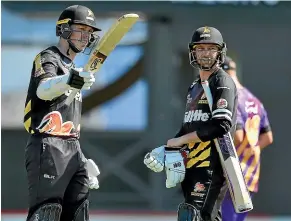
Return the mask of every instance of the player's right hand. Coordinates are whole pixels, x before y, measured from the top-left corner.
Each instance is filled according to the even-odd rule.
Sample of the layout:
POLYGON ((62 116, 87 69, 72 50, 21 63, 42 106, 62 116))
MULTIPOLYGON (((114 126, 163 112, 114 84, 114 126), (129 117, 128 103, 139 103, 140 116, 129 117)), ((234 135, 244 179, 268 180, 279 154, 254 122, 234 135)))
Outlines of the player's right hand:
POLYGON ((164 163, 165 149, 165 145, 158 147, 153 150, 145 155, 144 160, 144 164, 150 169, 155 172, 159 172, 163 171, 164 167, 164 163))
POLYGON ((97 177, 100 175, 100 171, 98 166, 96 164, 92 159, 87 159, 86 162, 86 166, 89 179, 88 185, 89 187, 89 189, 98 189, 99 187, 99 182, 97 177))
POLYGON ((91 73, 83 71, 83 68, 72 68, 70 71, 70 73, 67 84, 74 88, 79 89, 89 90, 95 81, 95 77, 94 77, 93 73, 91 73))
POLYGON ((84 78, 84 84, 82 88, 82 89, 87 90, 89 90, 94 83, 95 82, 95 78, 93 74, 94 73, 92 73, 81 71, 79 74, 80 76, 84 78))
POLYGON ((97 177, 89 176, 89 180, 88 185, 89 189, 92 189, 90 190, 95 189, 99 189, 99 182, 97 177))

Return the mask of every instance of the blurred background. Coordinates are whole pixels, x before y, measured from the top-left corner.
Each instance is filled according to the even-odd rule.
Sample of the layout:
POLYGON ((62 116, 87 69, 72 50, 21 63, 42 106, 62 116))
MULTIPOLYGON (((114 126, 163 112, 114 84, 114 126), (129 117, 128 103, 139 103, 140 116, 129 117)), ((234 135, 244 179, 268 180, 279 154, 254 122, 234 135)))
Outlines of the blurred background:
MULTIPOLYGON (((33 61, 37 53, 49 46, 56 43, 55 26, 59 14, 67 7, 74 4, 82 4, 92 9, 102 30, 101 36, 106 32, 117 18, 126 13, 138 13, 141 19, 123 39, 119 46, 113 51, 98 74, 94 88, 83 95, 83 122, 81 136, 82 147, 86 156, 92 158, 100 167, 101 173, 100 178, 101 188, 97 191, 92 191, 91 198, 92 220, 125 220, 129 219, 142 220, 175 220, 177 205, 182 201, 181 188, 165 189, 165 175, 152 173, 143 165, 143 158, 146 152, 174 136, 183 118, 186 91, 197 73, 190 65, 188 59, 188 44, 194 30, 202 26, 214 26, 221 31, 228 48, 228 54, 236 60, 240 79, 264 104, 268 112, 274 135, 274 144, 263 151, 259 192, 254 199, 254 208, 247 221, 264 220, 291 220, 291 176, 289 130, 291 123, 289 117, 290 103, 290 89, 291 13, 291 3, 275 1, 198 1, 126 2, 99 1, 65 2, 60 1, 42 2, 14 2, 2 1, 1 15, 2 25, 1 91, 2 161, 1 193, 2 203, 2 219, 9 221, 24 220, 27 207, 27 187, 24 164, 24 152, 27 136, 22 123, 25 99, 33 61)), ((81 55, 75 61, 78 67, 86 63, 87 56, 81 55)))

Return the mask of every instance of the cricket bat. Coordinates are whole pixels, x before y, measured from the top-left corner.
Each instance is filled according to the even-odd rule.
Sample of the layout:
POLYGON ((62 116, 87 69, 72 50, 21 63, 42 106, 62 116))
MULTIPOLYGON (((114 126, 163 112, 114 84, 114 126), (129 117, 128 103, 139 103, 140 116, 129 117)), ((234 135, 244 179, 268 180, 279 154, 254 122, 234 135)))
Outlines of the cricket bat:
MULTIPOLYGON (((253 209, 253 206, 251 198, 245 182, 240 164, 232 138, 229 132, 222 137, 215 139, 214 142, 217 149, 227 182, 229 191, 232 198, 233 204, 236 212, 241 213, 249 211, 253 209)), ((202 85, 204 90, 204 92, 207 98, 210 109, 212 112, 213 99, 209 85, 208 81, 202 81, 202 85)))
MULTIPOLYGON (((136 14, 125 14, 116 21, 112 26, 105 34, 97 45, 92 49, 87 63, 84 67, 84 71, 90 72, 93 73, 97 72, 101 67, 106 59, 109 55, 112 52, 123 37, 132 27, 138 20, 139 16, 136 14)), ((73 89, 68 98, 66 99, 65 104, 68 105, 73 101, 75 97, 79 90, 77 89, 73 89)))

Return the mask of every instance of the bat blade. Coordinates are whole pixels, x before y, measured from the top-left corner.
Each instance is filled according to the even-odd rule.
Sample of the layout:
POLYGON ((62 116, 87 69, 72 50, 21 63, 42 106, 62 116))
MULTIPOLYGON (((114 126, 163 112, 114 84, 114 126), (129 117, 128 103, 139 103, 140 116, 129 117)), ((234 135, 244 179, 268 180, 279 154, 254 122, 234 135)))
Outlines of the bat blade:
POLYGON ((227 182, 229 191, 234 205, 235 210, 237 213, 241 213, 249 211, 253 209, 252 201, 244 179, 239 160, 237 156, 236 152, 230 133, 226 133, 222 138, 215 139, 214 142, 220 158, 227 182))
MULTIPOLYGON (((237 213, 241 213, 249 211, 253 209, 252 201, 244 179, 240 164, 232 138, 229 132, 222 137, 221 137, 214 140, 215 145, 219 155, 222 166, 228 186, 229 191, 232 199, 235 210, 237 213)), ((205 94, 207 98, 210 109, 212 111, 213 100, 211 92, 208 81, 203 81, 202 84, 205 94)))
POLYGON ((85 71, 94 72, 98 71, 101 66, 106 59, 109 55, 115 48, 124 36, 132 27, 137 21, 139 17, 137 14, 126 14, 118 19, 108 31, 102 38, 96 48, 92 50, 92 52, 87 63, 84 68, 85 71))
MULTIPOLYGON (((133 13, 131 14, 126 14, 119 18, 111 27, 105 34, 97 45, 93 48, 91 52, 87 63, 84 67, 84 71, 90 72, 93 73, 97 72, 101 67, 109 55, 115 48, 117 45, 125 35, 139 19, 139 15, 133 13)), ((75 97, 79 90, 77 89, 73 89, 68 98, 66 99, 65 104, 68 105, 73 101, 75 97)))

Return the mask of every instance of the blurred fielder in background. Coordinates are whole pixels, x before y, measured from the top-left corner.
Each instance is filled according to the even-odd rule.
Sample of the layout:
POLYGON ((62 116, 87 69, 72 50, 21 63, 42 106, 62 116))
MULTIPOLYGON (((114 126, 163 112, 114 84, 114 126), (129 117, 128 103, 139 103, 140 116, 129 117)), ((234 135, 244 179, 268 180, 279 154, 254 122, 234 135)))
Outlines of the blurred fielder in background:
POLYGON ((224 135, 230 131, 234 132, 236 119, 237 101, 237 92, 235 84, 231 77, 227 73, 221 69, 221 65, 224 61, 226 54, 226 45, 221 34, 216 28, 210 27, 201 27, 195 31, 189 44, 189 54, 190 64, 199 70, 199 78, 194 81, 188 89, 184 119, 180 130, 173 139, 168 140, 167 145, 156 148, 145 156, 144 162, 148 168, 156 172, 160 172, 165 168, 167 177, 166 184, 167 189, 175 186, 181 183, 184 197, 184 201, 178 207, 178 221, 216 221, 221 220, 220 211, 222 200, 227 190, 223 188, 225 183, 225 179, 219 156, 213 140, 224 135), (201 83, 207 79, 213 96, 213 106, 211 111, 201 83), (186 151, 180 149, 184 147, 186 151))
MULTIPOLYGON (((225 61, 222 67, 233 79, 238 89, 238 97, 237 123, 234 141, 241 164, 242 169, 245 180, 251 195, 258 191, 258 183, 260 171, 260 155, 262 150, 273 142, 273 137, 266 110, 260 100, 253 95, 249 90, 242 86, 237 77, 236 72, 236 64, 230 57, 226 57, 225 61)), ((228 191, 222 205, 222 211, 223 221, 243 221, 246 217, 248 213, 243 213, 237 214, 234 210, 230 194, 228 191)))

